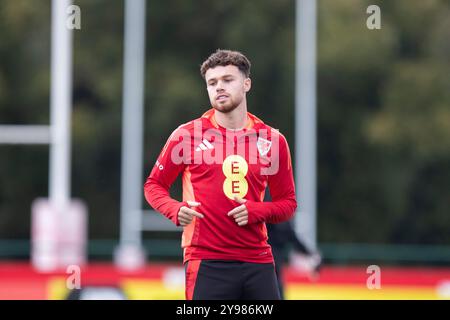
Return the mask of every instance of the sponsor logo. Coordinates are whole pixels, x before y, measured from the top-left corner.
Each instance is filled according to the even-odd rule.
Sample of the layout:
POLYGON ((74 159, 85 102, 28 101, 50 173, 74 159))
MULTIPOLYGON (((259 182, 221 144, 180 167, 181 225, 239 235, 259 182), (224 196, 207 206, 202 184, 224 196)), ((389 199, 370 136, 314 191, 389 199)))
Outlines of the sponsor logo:
POLYGON ((229 155, 224 161, 222 166, 222 170, 226 178, 223 184, 223 190, 225 195, 230 199, 234 200, 234 197, 237 196, 243 198, 247 195, 248 189, 248 183, 245 177, 248 171, 248 165, 244 158, 238 155, 229 155))
POLYGON ((202 150, 204 151, 209 149, 213 149, 214 147, 207 139, 203 139, 202 144, 201 142, 195 150, 197 152, 202 150))

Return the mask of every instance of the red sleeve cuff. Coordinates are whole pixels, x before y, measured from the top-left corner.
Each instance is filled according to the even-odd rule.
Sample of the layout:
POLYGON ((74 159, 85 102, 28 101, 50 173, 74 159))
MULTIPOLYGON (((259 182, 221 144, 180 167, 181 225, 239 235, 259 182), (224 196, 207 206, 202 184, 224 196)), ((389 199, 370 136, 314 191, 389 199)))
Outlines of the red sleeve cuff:
POLYGON ((296 202, 294 198, 294 200, 285 200, 274 202, 259 202, 247 201, 246 205, 248 213, 248 223, 251 224, 264 222, 271 223, 279 223, 291 219, 295 213, 296 206, 296 202))
POLYGON ((249 200, 245 203, 248 213, 248 224, 253 224, 263 222, 265 221, 264 206, 264 202, 259 202, 249 201, 249 200))

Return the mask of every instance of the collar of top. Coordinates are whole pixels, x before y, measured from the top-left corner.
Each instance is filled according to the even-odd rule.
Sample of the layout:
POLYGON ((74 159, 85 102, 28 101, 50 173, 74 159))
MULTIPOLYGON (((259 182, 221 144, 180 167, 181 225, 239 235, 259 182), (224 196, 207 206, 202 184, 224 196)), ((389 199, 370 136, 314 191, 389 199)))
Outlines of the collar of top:
MULTIPOLYGON (((254 115, 249 112, 247 112, 247 123, 244 129, 251 129, 257 124, 264 124, 264 122, 260 119, 254 115)), ((213 127, 218 128, 216 129, 222 128, 216 121, 214 116, 215 112, 215 108, 211 108, 203 114, 201 118, 205 118, 206 119, 210 122, 213 127)), ((230 130, 232 129, 227 129, 230 130)))

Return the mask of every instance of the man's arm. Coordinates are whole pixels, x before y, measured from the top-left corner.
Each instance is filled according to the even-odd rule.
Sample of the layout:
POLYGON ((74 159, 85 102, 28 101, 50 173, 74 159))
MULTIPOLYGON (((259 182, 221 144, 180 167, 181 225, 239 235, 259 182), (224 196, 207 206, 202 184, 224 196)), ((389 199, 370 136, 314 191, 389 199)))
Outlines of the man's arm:
POLYGON ((168 218, 175 224, 179 226, 178 214, 182 206, 187 206, 187 203, 178 201, 170 197, 169 189, 179 174, 184 170, 185 166, 184 162, 178 163, 174 163, 172 156, 172 152, 175 146, 183 142, 180 142, 181 135, 179 129, 176 129, 169 138, 161 152, 156 163, 151 172, 144 185, 144 192, 147 202, 156 210, 168 218))
POLYGON ((263 222, 276 223, 286 221, 293 217, 297 206, 292 166, 289 148, 286 140, 283 135, 279 134, 279 168, 275 175, 268 175, 268 183, 273 202, 258 202, 248 201, 244 203, 248 211, 248 224, 263 222))

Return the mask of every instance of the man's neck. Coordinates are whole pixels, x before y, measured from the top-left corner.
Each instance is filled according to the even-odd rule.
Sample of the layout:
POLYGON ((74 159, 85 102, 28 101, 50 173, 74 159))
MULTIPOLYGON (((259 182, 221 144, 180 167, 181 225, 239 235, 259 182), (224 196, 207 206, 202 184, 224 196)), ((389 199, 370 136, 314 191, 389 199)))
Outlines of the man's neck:
POLYGON ((214 116, 217 123, 221 126, 227 129, 232 130, 239 130, 245 128, 248 120, 247 117, 247 108, 245 102, 236 108, 232 112, 226 113, 220 112, 216 110, 214 112, 214 116))

